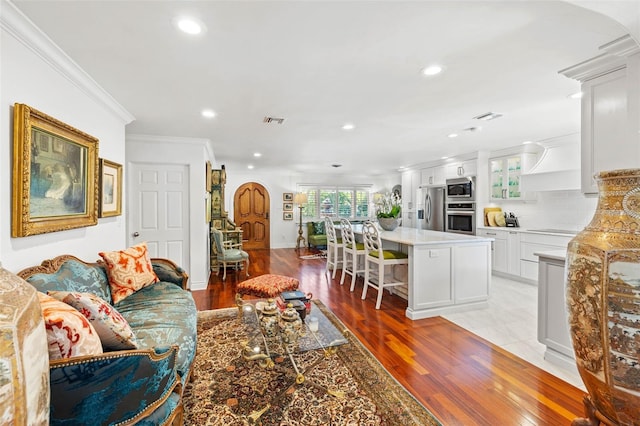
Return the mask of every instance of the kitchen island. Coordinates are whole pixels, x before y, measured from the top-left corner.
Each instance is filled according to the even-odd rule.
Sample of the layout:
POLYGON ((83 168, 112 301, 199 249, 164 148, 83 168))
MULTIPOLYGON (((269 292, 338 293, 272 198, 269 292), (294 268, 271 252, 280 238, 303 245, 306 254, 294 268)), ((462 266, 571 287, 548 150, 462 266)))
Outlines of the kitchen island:
MULTIPOLYGON (((491 276, 491 238, 403 227, 399 227, 392 231, 379 231, 384 247, 399 249, 409 254, 407 294, 397 293, 408 300, 406 316, 413 320, 484 307, 488 305, 491 276)), ((362 226, 354 225, 354 234, 362 233, 362 226)))

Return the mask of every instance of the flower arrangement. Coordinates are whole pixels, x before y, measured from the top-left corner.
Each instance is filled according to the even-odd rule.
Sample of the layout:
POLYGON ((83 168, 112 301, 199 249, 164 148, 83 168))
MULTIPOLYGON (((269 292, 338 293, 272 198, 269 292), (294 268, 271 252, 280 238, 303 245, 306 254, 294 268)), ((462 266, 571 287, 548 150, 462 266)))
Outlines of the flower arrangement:
POLYGON ((377 218, 398 218, 400 214, 401 210, 401 199, 398 193, 387 193, 385 195, 377 194, 376 201, 376 214, 377 218))

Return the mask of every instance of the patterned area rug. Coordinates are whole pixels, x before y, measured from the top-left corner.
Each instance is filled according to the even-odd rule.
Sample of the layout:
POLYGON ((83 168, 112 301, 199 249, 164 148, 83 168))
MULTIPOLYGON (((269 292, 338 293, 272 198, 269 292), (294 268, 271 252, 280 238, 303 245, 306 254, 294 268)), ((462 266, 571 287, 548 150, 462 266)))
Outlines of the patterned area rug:
POLYGON ((326 258, 327 256, 327 251, 325 250, 321 250, 320 253, 319 253, 308 255, 299 256, 300 259, 315 259, 326 258))
POLYGON ((441 426, 440 422, 393 378, 371 354, 323 304, 313 301, 340 330, 344 330, 348 340, 347 344, 340 346, 336 353, 328 357, 320 350, 298 354, 296 360, 306 380, 296 385, 291 362, 286 358, 275 359, 275 368, 267 369, 259 366, 258 362, 244 360, 241 355, 242 342, 247 340, 246 331, 237 318, 238 308, 230 308, 199 312, 197 353, 194 365, 194 380, 186 385, 184 393, 185 425, 362 425, 404 425, 441 426))

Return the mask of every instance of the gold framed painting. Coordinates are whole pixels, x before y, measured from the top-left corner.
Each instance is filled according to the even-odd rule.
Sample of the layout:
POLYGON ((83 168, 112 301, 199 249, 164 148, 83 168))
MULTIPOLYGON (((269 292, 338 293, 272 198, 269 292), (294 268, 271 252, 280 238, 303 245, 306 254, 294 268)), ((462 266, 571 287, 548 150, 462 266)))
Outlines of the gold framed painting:
POLYGON ((96 225, 98 216, 99 181, 98 176, 98 139, 35 109, 27 105, 16 103, 14 109, 12 191, 12 237, 22 237, 83 227, 96 225))
POLYGON ((99 217, 106 217, 122 215, 122 165, 105 159, 99 159, 100 173, 100 192, 99 217))
POLYGON ((212 165, 210 161, 206 161, 205 166, 206 182, 205 180, 206 192, 210 193, 212 189, 211 187, 212 185, 212 165))

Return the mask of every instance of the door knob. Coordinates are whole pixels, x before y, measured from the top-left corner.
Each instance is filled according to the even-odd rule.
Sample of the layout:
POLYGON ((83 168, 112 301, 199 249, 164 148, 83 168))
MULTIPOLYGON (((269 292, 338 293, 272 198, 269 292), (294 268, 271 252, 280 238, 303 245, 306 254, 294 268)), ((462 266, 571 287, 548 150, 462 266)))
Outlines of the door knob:
POLYGON ((133 235, 133 237, 139 237, 140 233, 139 235, 139 232, 135 232, 131 235, 133 235))

